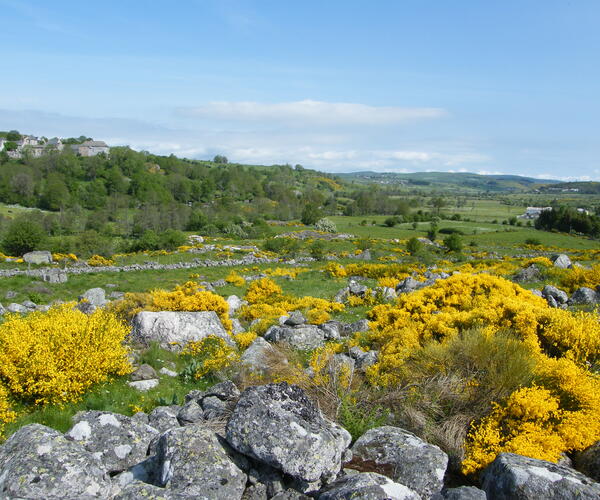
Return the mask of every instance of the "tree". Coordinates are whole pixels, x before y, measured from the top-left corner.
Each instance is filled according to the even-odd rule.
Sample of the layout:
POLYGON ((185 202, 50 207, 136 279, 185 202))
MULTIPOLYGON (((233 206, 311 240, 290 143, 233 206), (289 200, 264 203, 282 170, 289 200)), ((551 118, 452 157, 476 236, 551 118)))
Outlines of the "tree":
POLYGON ((12 141, 8 141, 4 143, 4 150, 7 151, 15 151, 17 148, 18 147, 16 142, 12 141))
POLYGON ((10 130, 6 135, 6 140, 9 141, 19 141, 21 138, 21 134, 16 130, 10 130))
POLYGON ((322 213, 316 205, 309 203, 307 203, 304 208, 302 212, 301 218, 301 222, 306 225, 313 225, 322 217, 322 213))
POLYGON ((228 164, 228 160, 226 156, 222 155, 217 155, 213 157, 213 162, 217 164, 228 164))
POLYGON ((2 246, 5 252, 11 255, 19 256, 36 249, 44 239, 46 235, 41 225, 37 222, 27 218, 16 218, 9 226, 2 240, 2 246))
POLYGON ((334 222, 327 218, 322 218, 316 223, 315 228, 318 232, 319 231, 330 233, 335 233, 337 232, 337 228, 334 222))

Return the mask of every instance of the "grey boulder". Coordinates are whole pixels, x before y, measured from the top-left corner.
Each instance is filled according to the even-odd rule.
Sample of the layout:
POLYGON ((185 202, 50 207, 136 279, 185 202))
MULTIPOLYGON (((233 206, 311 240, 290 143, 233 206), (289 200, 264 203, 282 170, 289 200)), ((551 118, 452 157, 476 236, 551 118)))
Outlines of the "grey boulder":
POLYGON ((183 494, 196 498, 216 500, 237 500, 241 499, 246 483, 246 474, 235 465, 213 432, 199 425, 194 425, 169 430, 160 437, 157 448, 157 474, 159 485, 165 487, 173 493, 183 494))
POLYGON ((49 264, 53 262, 52 256, 51 252, 47 251, 34 251, 23 254, 23 261, 29 264, 34 264, 38 265, 43 264, 49 264))
POLYGON ((210 335, 214 335, 223 338, 228 344, 233 345, 233 341, 224 328, 217 314, 213 311, 189 312, 163 311, 158 312, 142 311, 133 318, 131 336, 132 340, 148 345, 152 342, 158 342, 161 347, 173 350, 185 346, 188 342, 201 340, 210 335))
POLYGON ((496 458, 484 471, 481 478, 482 488, 489 498, 501 500, 507 499, 524 500, 537 500, 541 499, 550 500, 558 500, 575 498, 580 499, 600 499, 600 484, 573 469, 548 462, 510 453, 501 453, 496 458))
POLYGON ((350 434, 344 429, 325 419, 300 388, 285 383, 251 387, 244 391, 233 412, 226 429, 226 438, 230 445, 239 452, 261 461, 299 480, 311 482, 334 477, 341 469, 343 455, 351 440, 350 434))
POLYGON ((538 281, 542 279, 541 273, 538 267, 534 263, 526 268, 523 269, 517 272, 514 277, 514 281, 519 283, 523 282, 534 281, 538 281))
POLYGON ((136 370, 131 373, 130 378, 131 381, 136 381, 145 380, 156 379, 158 376, 156 372, 153 367, 147 364, 141 364, 136 370))
POLYGON ((566 304, 568 300, 568 294, 564 291, 557 288, 551 285, 547 285, 543 288, 542 293, 543 297, 547 299, 551 297, 555 300, 557 304, 561 305, 562 304, 566 304))
POLYGON ((594 305, 600 302, 600 297, 596 291, 590 288, 586 287, 581 287, 574 292, 569 300, 569 304, 588 305, 594 305))
POLYGON ((79 301, 88 303, 95 307, 101 307, 105 306, 107 302, 106 298, 106 294, 104 288, 95 288, 89 289, 80 296, 79 297, 79 301))
POLYGON ((122 471, 145 459, 149 443, 159 434, 158 430, 150 426, 139 417, 129 417, 124 415, 100 411, 87 411, 77 413, 73 418, 75 425, 65 434, 66 438, 73 441, 82 446, 88 451, 94 454, 102 463, 105 469, 111 473, 122 471))
POLYGON ((171 406, 159 406, 153 409, 151 413, 148 416, 148 424, 156 429, 161 433, 175 427, 179 427, 179 422, 177 417, 180 407, 176 405, 171 406))
POLYGON ((560 254, 552 256, 551 260, 553 261, 554 267, 560 268, 562 269, 566 269, 572 266, 572 263, 570 259, 567 255, 563 254, 560 254))
POLYGON ((600 441, 599 441, 582 451, 574 453, 574 464, 577 469, 596 481, 600 481, 600 441))
POLYGON ((321 329, 314 325, 302 325, 297 327, 281 326, 271 326, 264 335, 265 339, 270 342, 284 342, 297 349, 304 350, 311 350, 324 345, 325 341, 324 333, 321 329))
POLYGON ((365 500, 421 500, 421 496, 411 489, 384 476, 376 473, 357 473, 340 478, 320 491, 317 496, 317 500, 352 500, 356 499, 365 500))
POLYGON ((20 304, 16 303, 11 303, 6 307, 6 311, 12 313, 19 313, 23 314, 29 312, 28 308, 20 304))
POLYGON ((444 489, 439 493, 435 494, 432 498, 432 500, 486 500, 488 495, 482 490, 472 486, 460 486, 462 487, 444 489))
POLYGON ((242 353, 240 361, 242 365, 252 372, 263 373, 269 371, 269 358, 277 352, 274 347, 262 337, 257 337, 247 349, 242 353))
POLYGON ((381 471, 389 471, 387 475, 396 481, 407 486, 425 498, 428 498, 442 489, 444 477, 448 462, 448 456, 438 447, 425 442, 413 434, 398 427, 384 426, 369 430, 355 442, 352 448, 353 460, 372 462, 382 467, 381 471))
POLYGON ((60 432, 39 424, 31 424, 18 429, 0 448, 0 498, 34 498, 54 499, 75 498, 79 499, 110 498, 112 491, 112 485, 101 461, 86 450, 80 444, 67 440, 60 432))

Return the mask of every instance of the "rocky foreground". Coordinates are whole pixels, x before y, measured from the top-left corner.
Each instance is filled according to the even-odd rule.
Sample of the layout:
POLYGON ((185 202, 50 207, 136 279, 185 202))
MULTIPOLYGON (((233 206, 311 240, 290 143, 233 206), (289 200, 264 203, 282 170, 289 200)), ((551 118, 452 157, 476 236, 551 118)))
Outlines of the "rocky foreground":
MULTIPOLYGON (((251 387, 241 393, 231 381, 218 384, 207 391, 191 391, 183 406, 164 406, 156 408, 148 415, 139 412, 132 417, 100 411, 88 411, 76 414, 72 428, 65 434, 39 424, 22 427, 0 447, 0 499, 86 499, 90 498, 127 499, 151 499, 296 500, 314 498, 325 500, 352 499, 378 500, 391 499, 533 499, 600 498, 600 484, 570 467, 507 453, 502 454, 481 474, 479 487, 446 488, 445 481, 448 458, 440 449, 397 427, 385 426, 369 430, 351 446, 351 437, 347 431, 324 417, 300 388, 283 383, 251 387)), ((600 452, 596 444, 581 458, 583 469, 598 480, 600 452)))

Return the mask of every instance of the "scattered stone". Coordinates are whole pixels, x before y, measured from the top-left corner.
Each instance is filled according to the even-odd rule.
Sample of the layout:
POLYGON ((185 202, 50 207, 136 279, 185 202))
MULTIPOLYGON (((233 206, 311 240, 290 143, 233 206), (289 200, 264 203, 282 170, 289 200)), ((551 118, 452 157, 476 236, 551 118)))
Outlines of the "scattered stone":
POLYGON ((355 256, 355 259, 368 261, 372 259, 371 254, 369 249, 366 249, 359 254, 355 256))
POLYGON ((80 444, 88 451, 94 454, 103 464, 106 470, 111 473, 119 472, 131 467, 145 459, 148 446, 151 440, 158 435, 158 430, 137 419, 114 413, 99 411, 86 411, 77 413, 73 419, 75 425, 66 433, 65 437, 80 444))
POLYGON ((26 307, 20 304, 16 303, 11 303, 6 307, 6 311, 10 312, 11 313, 20 313, 22 314, 27 313, 30 311, 26 307))
POLYGON ((32 499, 61 498, 110 498, 112 485, 101 461, 89 452, 81 445, 65 438, 60 432, 39 424, 31 424, 18 429, 0 448, 0 497, 5 498, 28 498, 32 499))
POLYGON ((596 291, 590 288, 586 287, 581 287, 574 292, 569 300, 569 304, 574 305, 594 305, 600 303, 600 297, 596 291))
POLYGON ((512 499, 527 500, 575 498, 580 499, 600 499, 600 484, 572 469, 549 462, 509 453, 501 453, 496 458, 484 471, 481 478, 483 489, 489 498, 500 499, 512 499))
POLYGON ((214 385, 205 391, 201 399, 203 401, 207 397, 215 396, 224 401, 237 401, 241 395, 241 393, 235 384, 229 380, 224 381, 214 385))
POLYGON ((318 327, 323 331, 325 340, 336 340, 340 339, 343 331, 343 326, 341 322, 332 320, 322 324, 318 327))
POLYGON ((374 350, 365 352, 359 346, 355 346, 349 349, 349 353, 350 357, 355 360, 355 365, 357 369, 363 372, 370 366, 376 363, 378 359, 378 351, 374 350))
POLYGON ((224 328, 215 311, 187 312, 164 311, 158 312, 142 311, 135 316, 132 323, 131 338, 136 341, 148 346, 151 342, 158 342, 161 347, 168 349, 179 349, 189 342, 201 340, 207 336, 214 335, 221 337, 228 343, 233 345, 233 341, 224 328))
POLYGON ((159 373, 170 377, 174 377, 178 376, 178 373, 169 369, 165 367, 164 367, 159 370, 159 373))
POLYGON ((271 500, 310 500, 310 497, 299 492, 291 489, 286 490, 278 493, 271 498, 271 500))
POLYGON ((369 320, 363 319, 352 323, 346 326, 344 330, 346 335, 351 335, 355 333, 361 332, 365 332, 369 330, 369 320))
POLYGON ((45 264, 49 264, 53 262, 52 256, 51 252, 47 251, 34 251, 23 254, 23 260, 25 263, 38 265, 45 264))
POLYGON ((413 434, 398 427, 384 426, 369 430, 358 439, 352 447, 353 461, 374 463, 381 467, 381 471, 394 480, 409 487, 427 499, 442 489, 444 477, 448 462, 448 456, 436 446, 426 443, 413 434))
POLYGON ((373 500, 421 500, 421 496, 406 486, 395 482, 385 476, 375 473, 360 473, 345 476, 335 481, 319 492, 318 497, 319 500, 345 500, 350 499, 373 500))
POLYGON ((77 309, 85 314, 89 315, 93 313, 97 308, 92 304, 88 302, 79 302, 76 306, 77 309))
POLYGON ((147 380, 143 380, 126 382, 129 386, 141 392, 146 392, 156 387, 159 383, 159 379, 151 379, 147 380))
POLYGON ((2 316, 6 313, 6 309, 3 307, 1 303, 0 304, 0 316, 2 316))
POLYGON ((546 285, 542 291, 542 296, 548 300, 549 297, 552 297, 556 302, 556 303, 560 305, 568 303, 568 294, 564 291, 557 288, 551 285, 546 285))
POLYGON ((539 281, 542 279, 542 275, 538 267, 534 264, 533 264, 521 270, 516 273, 513 279, 515 282, 519 283, 531 281, 539 281))
POLYGON ((394 288, 388 287, 376 287, 375 292, 380 295, 382 300, 385 301, 392 301, 396 299, 398 295, 397 294, 394 288))
POLYGON ((229 315, 232 316, 242 307, 243 303, 243 302, 238 296, 234 295, 230 295, 226 300, 229 306, 229 315))
POLYGON ((299 311, 292 311, 285 321, 283 325, 293 326, 291 327, 303 325, 308 322, 307 321, 303 314, 299 311))
POLYGON ((199 425, 194 425, 169 430, 161 436, 158 442, 157 456, 159 484, 174 493, 183 494, 192 497, 221 500, 240 500, 244 491, 247 477, 236 465, 227 454, 213 432, 199 425))
POLYGON ((351 280, 348 287, 348 290, 351 295, 362 297, 367 293, 368 287, 357 282, 353 280, 351 280))
POLYGON ((237 318, 233 318, 232 320, 231 318, 232 328, 232 333, 237 334, 245 332, 245 330, 241 323, 237 318))
POLYGON ((114 291, 110 293, 108 297, 112 300, 117 300, 122 299, 125 295, 125 293, 123 292, 118 291, 114 291))
POLYGON ((349 286, 345 288, 340 290, 335 296, 333 301, 339 303, 345 303, 348 299, 350 295, 350 291, 349 286))
POLYGON ((397 285, 395 290, 398 295, 405 293, 409 293, 417 290, 420 286, 420 282, 419 282, 411 276, 409 276, 406 278, 397 285))
POLYGON ((228 403, 224 401, 215 396, 208 396, 203 398, 201 406, 202 406, 203 414, 204 419, 212 419, 221 418, 225 417, 228 413, 229 408, 228 403))
POLYGON ((36 305, 33 301, 29 300, 25 300, 24 302, 23 300, 22 306, 26 307, 27 309, 31 311, 36 309, 36 305))
POLYGON ((297 479, 309 482, 332 478, 341 470, 342 456, 351 441, 350 434, 339 426, 325 419, 300 388, 285 383, 251 387, 245 390, 237 404, 226 428, 226 438, 230 445, 239 452, 261 461, 297 479))
POLYGON ((145 380, 156 379, 158 376, 154 368, 147 364, 143 364, 138 367, 135 371, 131 373, 130 378, 131 381, 138 381, 145 380))
POLYGON ((555 267, 563 269, 566 269, 573 265, 570 259, 567 255, 563 254, 559 254, 551 257, 551 259, 555 267))
POLYGON ((18 295, 17 292, 10 290, 6 292, 5 297, 8 300, 15 298, 18 295))

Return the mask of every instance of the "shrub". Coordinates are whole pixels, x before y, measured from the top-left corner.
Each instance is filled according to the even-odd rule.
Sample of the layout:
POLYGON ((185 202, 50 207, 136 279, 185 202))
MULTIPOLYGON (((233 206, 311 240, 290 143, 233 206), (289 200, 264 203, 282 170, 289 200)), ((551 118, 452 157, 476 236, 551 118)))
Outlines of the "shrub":
POLYGON ((8 397, 8 392, 4 386, 0 383, 0 440, 2 437, 5 424, 9 423, 15 420, 17 414, 11 409, 8 397))
POLYGON ((240 287, 244 286, 246 282, 244 278, 241 276, 235 271, 231 271, 226 277, 225 280, 226 282, 238 287, 240 287))
POLYGON ((46 236, 45 232, 40 224, 26 218, 16 218, 9 226, 3 238, 2 245, 4 251, 11 255, 22 255, 33 250, 39 246, 46 236))
POLYGON ((123 342, 130 329, 112 313, 99 309, 89 316, 74 308, 73 302, 53 307, 47 312, 35 312, 23 317, 10 314, 0 328, 0 377, 14 396, 40 404, 45 403, 62 403, 77 400, 93 384, 107 380, 112 375, 122 375, 128 373, 131 369, 123 342))
POLYGON ((456 228, 442 228, 438 230, 440 234, 449 234, 447 235, 456 234, 462 235, 466 234, 461 230, 456 228))
POLYGON ((315 225, 315 229, 319 231, 330 233, 335 233, 337 232, 337 228, 334 222, 327 218, 320 218, 315 225))
POLYGON ((407 242, 406 246, 407 250, 411 255, 415 255, 420 252, 421 249, 422 251, 423 246, 422 242, 417 238, 415 237, 411 237, 407 242))
POLYGON ((444 238, 443 242, 444 244, 450 252, 458 252, 462 251, 463 245, 462 240, 458 233, 454 233, 444 238))
POLYGON ((239 360, 239 355, 233 347, 231 346, 221 337, 210 335, 199 341, 189 343, 181 353, 182 356, 190 359, 190 361, 185 369, 181 371, 181 376, 184 380, 189 381, 201 378, 207 375, 216 373, 230 366, 239 360))
POLYGON ((325 243, 321 240, 317 240, 311 244, 309 248, 309 252, 311 256, 312 257, 317 260, 321 260, 324 258, 326 247, 325 248, 325 243))
POLYGON ((114 260, 103 257, 99 255, 94 255, 88 259, 87 264, 94 267, 108 266, 112 266, 115 264, 114 260))

